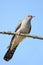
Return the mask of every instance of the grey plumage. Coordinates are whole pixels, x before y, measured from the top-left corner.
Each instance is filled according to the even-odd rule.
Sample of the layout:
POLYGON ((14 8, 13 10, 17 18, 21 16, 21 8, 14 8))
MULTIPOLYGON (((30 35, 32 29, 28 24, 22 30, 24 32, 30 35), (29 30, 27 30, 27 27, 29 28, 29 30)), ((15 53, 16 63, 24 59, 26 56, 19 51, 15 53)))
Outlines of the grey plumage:
MULTIPOLYGON (((7 52, 6 53, 4 57, 4 60, 8 61, 12 58, 15 51, 18 45, 25 37, 24 36, 14 35, 11 40, 10 45, 7 52)), ((31 20, 33 17, 34 16, 30 15, 28 16, 27 16, 20 22, 15 30, 15 32, 20 33, 30 33, 31 27, 31 20)))

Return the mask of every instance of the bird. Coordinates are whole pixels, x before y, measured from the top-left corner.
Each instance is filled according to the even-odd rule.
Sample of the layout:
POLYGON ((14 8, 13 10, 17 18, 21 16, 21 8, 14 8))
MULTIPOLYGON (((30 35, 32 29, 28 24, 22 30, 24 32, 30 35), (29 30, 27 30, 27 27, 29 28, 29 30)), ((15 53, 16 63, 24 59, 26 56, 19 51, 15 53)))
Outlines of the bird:
MULTIPOLYGON (((15 35, 14 34, 11 40, 10 44, 6 53, 4 56, 4 60, 7 61, 11 60, 11 59, 13 56, 16 49, 21 41, 26 38, 25 36, 15 35)), ((23 20, 21 20, 19 24, 17 26, 15 30, 15 33, 16 31, 19 35, 21 33, 26 34, 24 33, 28 34, 30 33, 31 29, 31 22, 32 18, 34 18, 36 16, 28 15, 24 17, 23 20)))

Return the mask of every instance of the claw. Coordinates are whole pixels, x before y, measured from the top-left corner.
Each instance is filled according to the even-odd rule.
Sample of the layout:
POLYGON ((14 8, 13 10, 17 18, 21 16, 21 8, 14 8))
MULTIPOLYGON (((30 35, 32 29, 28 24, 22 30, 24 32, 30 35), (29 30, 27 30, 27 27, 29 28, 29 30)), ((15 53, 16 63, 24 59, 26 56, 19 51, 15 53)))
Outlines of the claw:
POLYGON ((20 32, 18 32, 18 35, 20 35, 20 32))

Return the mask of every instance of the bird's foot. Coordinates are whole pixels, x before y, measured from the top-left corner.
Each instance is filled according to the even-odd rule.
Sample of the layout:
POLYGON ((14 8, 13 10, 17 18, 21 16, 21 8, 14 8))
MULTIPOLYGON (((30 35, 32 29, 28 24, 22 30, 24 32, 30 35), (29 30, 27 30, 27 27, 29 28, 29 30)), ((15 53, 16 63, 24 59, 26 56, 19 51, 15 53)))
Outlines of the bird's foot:
POLYGON ((20 32, 18 32, 18 35, 20 35, 20 32))

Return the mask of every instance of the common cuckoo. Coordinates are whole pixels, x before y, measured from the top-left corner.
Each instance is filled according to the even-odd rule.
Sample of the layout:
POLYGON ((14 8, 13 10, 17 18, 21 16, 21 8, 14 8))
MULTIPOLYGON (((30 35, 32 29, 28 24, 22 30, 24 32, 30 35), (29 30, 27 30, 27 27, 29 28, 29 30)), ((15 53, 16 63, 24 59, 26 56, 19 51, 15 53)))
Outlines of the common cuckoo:
MULTIPOLYGON (((8 61, 12 58, 15 51, 18 45, 25 37, 24 36, 14 35, 13 36, 11 40, 10 45, 4 57, 4 60, 8 61)), ((25 17, 24 18, 18 25, 15 30, 15 33, 16 31, 19 35, 21 33, 25 34, 26 32, 26 34, 30 33, 31 27, 31 19, 35 16, 29 15, 25 17)))

